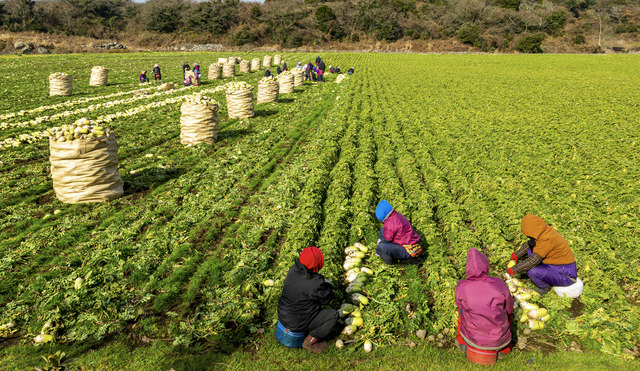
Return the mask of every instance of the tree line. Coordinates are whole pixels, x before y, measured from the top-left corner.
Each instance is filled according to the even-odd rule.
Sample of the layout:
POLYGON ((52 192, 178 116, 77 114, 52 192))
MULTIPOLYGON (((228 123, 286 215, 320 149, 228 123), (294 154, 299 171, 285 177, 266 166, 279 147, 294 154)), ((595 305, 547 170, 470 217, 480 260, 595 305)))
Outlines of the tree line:
POLYGON ((130 0, 1 0, 0 5, 0 29, 16 32, 30 31, 101 38, 121 38, 143 32, 154 34, 170 34, 177 39, 190 40, 207 40, 228 45, 263 44, 276 44, 282 47, 294 47, 320 45, 330 42, 354 43, 358 42, 412 40, 455 40, 484 51, 516 49, 527 52, 541 52, 540 44, 547 38, 554 38, 570 45, 600 47, 604 41, 638 41, 640 21, 640 5, 638 0, 361 0, 335 1, 301 0, 267 0, 264 4, 234 0, 212 0, 199 2, 183 0, 153 0, 143 3, 135 3, 130 0))

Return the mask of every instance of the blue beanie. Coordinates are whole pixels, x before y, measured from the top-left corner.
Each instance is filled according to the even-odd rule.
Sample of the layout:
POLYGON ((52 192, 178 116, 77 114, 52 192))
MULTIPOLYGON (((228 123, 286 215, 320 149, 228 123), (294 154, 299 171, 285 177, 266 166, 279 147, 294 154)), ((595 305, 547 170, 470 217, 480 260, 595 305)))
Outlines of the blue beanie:
POLYGON ((393 210, 392 206, 385 200, 383 200, 378 203, 375 213, 377 219, 382 222, 386 219, 386 218, 393 210))

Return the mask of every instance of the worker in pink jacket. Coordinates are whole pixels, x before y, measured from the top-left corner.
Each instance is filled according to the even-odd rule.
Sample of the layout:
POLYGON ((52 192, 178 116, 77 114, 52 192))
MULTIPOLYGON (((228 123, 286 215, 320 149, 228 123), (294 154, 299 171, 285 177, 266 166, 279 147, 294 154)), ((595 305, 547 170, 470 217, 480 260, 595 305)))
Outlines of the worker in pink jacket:
POLYGON ((380 230, 377 245, 376 253, 386 264, 405 263, 418 263, 417 257, 422 253, 422 249, 419 243, 419 237, 405 216, 395 210, 385 199, 378 203, 374 215, 379 221, 383 222, 383 226, 380 230))
POLYGON ((471 361, 478 358, 487 357, 500 358, 510 352, 511 335, 511 324, 514 301, 504 281, 496 277, 489 276, 489 261, 487 257, 475 248, 470 248, 467 255, 466 266, 467 279, 458 281, 455 294, 455 301, 459 311, 457 342, 458 348, 465 353, 471 361))

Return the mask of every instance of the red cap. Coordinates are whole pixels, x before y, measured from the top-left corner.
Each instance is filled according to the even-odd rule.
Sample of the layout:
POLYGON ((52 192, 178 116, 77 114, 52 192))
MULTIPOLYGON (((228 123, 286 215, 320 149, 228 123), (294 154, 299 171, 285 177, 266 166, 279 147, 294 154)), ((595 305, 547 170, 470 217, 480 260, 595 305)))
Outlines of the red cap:
POLYGON ((324 258, 321 250, 314 246, 303 249, 299 259, 301 263, 309 269, 316 273, 323 267, 324 263, 324 258))

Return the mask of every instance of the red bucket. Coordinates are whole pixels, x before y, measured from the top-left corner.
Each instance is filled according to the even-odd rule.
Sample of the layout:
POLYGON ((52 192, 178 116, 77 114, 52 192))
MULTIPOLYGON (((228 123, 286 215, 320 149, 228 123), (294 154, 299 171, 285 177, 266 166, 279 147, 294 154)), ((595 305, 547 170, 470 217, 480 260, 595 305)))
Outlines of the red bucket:
POLYGON ((481 365, 492 365, 496 364, 497 358, 497 352, 489 350, 483 350, 474 348, 468 345, 466 355, 468 360, 473 363, 481 365))

